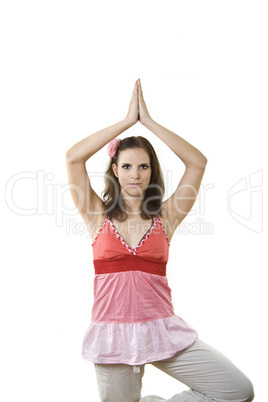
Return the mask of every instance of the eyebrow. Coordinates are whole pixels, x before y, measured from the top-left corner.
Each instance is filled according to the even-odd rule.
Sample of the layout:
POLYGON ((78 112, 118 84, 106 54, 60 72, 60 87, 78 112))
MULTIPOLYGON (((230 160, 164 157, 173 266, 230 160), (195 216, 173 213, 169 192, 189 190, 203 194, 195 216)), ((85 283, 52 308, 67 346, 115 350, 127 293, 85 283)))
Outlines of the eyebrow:
MULTIPOLYGON (((140 164, 140 166, 143 165, 149 165, 149 162, 144 162, 140 164)), ((132 165, 128 162, 121 162, 122 165, 127 164, 132 165)))

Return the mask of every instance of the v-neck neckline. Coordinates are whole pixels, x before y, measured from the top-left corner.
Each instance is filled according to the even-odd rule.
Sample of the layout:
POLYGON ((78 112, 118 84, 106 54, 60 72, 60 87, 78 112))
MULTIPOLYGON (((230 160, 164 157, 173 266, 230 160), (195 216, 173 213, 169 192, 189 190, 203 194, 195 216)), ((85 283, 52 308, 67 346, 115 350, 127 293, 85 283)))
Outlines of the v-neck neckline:
POLYGON ((136 249, 138 249, 143 243, 144 242, 146 237, 150 234, 155 225, 157 218, 153 219, 150 227, 140 240, 136 247, 135 248, 131 248, 124 239, 118 231, 114 224, 113 223, 109 218, 107 218, 111 225, 114 230, 121 241, 127 248, 130 251, 135 253, 136 249))

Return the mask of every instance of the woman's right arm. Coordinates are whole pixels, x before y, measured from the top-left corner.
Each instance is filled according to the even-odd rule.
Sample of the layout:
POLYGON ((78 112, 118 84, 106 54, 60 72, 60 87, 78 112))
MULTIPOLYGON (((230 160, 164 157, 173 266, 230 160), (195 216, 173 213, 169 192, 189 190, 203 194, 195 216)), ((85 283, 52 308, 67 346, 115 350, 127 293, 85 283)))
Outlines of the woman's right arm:
POLYGON ((132 122, 126 117, 125 119, 111 126, 92 134, 74 145, 66 152, 66 160, 68 164, 84 163, 93 155, 102 148, 113 139, 136 123, 132 122))
POLYGON ((96 219, 96 214, 99 215, 102 211, 102 200, 96 193, 91 186, 85 164, 88 159, 113 139, 132 126, 138 121, 137 81, 136 81, 129 107, 128 113, 125 119, 111 126, 92 134, 74 145, 66 152, 66 160, 68 179, 71 195, 75 205, 83 219, 87 223, 96 219))

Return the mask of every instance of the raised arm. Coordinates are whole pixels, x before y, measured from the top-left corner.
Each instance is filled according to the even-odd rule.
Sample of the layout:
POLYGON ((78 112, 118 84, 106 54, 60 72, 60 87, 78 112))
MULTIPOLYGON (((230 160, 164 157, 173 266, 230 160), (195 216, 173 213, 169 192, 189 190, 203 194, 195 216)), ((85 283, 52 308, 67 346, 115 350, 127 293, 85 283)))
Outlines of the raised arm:
POLYGON ((138 121, 138 109, 137 86, 137 81, 136 81, 129 106, 129 109, 126 118, 115 124, 91 135, 80 141, 71 147, 66 153, 66 160, 68 179, 70 187, 70 192, 76 207, 85 222, 89 223, 95 219, 95 215, 102 212, 102 200, 91 187, 90 180, 87 173, 85 164, 88 159, 113 139, 132 126, 138 121))
POLYGON ((183 176, 180 181, 178 186, 174 193, 163 203, 163 212, 170 228, 170 235, 172 236, 176 228, 182 221, 190 211, 197 197, 207 162, 207 158, 196 148, 178 135, 157 123, 152 119, 148 112, 143 96, 140 80, 138 80, 139 117, 140 122, 148 129, 152 132, 166 144, 182 161, 185 165, 186 169, 183 176))
POLYGON ((196 148, 181 137, 173 132, 162 126, 156 122, 152 119, 149 119, 144 125, 166 144, 182 161, 186 167, 205 168, 207 162, 207 158, 196 148))
POLYGON ((129 109, 126 118, 119 122, 111 126, 92 134, 74 145, 66 152, 66 159, 68 163, 84 163, 93 155, 103 147, 114 138, 135 124, 138 120, 138 110, 137 87, 137 82, 136 80, 129 107, 129 109))

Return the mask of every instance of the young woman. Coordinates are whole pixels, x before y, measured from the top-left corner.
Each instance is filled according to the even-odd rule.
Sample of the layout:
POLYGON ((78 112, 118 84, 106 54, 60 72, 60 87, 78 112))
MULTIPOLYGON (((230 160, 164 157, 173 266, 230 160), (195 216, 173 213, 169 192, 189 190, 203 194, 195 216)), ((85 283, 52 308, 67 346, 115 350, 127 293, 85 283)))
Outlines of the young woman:
POLYGON ((127 117, 118 123, 91 135, 74 145, 66 154, 68 175, 72 199, 91 233, 95 273, 94 288, 94 302, 92 310, 92 321, 84 337, 82 354, 84 358, 94 363, 101 401, 117 402, 160 401, 165 400, 154 395, 141 398, 141 387, 145 364, 150 363, 188 386, 189 390, 175 395, 167 401, 179 402, 218 401, 248 402, 253 400, 253 388, 249 379, 223 355, 199 339, 196 331, 188 326, 186 322, 175 314, 166 274, 170 242, 175 231, 191 209, 196 199, 205 170, 207 159, 202 153, 176 134, 159 125, 150 117, 143 96, 140 80, 136 80, 127 117), (175 192, 163 203, 164 183, 158 160, 152 145, 143 137, 130 137, 120 140, 116 137, 139 121, 164 142, 185 163, 185 171, 175 192), (91 187, 85 165, 86 161, 108 143, 109 164, 106 174, 106 184, 102 200, 91 187))

